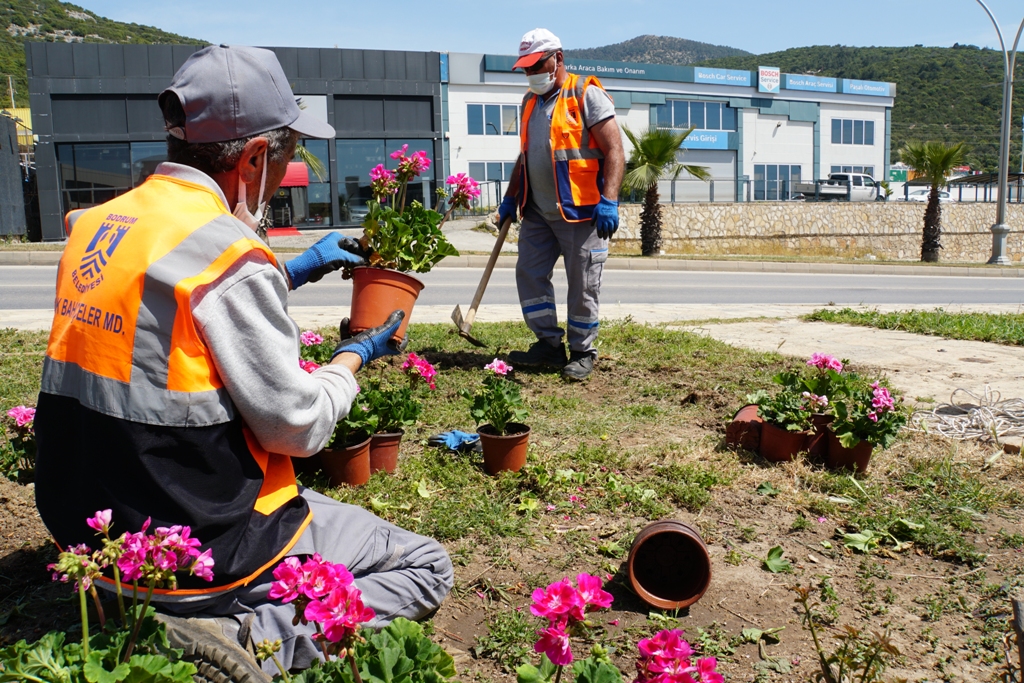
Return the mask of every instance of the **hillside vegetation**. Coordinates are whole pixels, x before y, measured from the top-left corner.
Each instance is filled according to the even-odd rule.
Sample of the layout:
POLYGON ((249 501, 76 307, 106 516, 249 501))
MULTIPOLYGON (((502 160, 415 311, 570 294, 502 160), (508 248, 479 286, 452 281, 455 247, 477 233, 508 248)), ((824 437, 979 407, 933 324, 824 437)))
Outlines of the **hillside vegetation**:
POLYGON ((707 60, 736 56, 745 56, 751 53, 731 47, 721 46, 679 38, 649 35, 643 35, 623 42, 595 48, 566 50, 565 55, 572 58, 662 64, 686 65, 707 60))
MULTIPOLYGON (((755 70, 760 65, 779 66, 783 72, 813 74, 832 77, 895 82, 898 87, 892 117, 892 148, 894 152, 909 140, 964 141, 970 146, 968 161, 976 170, 997 171, 997 165, 1002 103, 1003 58, 997 51, 965 45, 955 45, 951 48, 925 47, 868 47, 818 46, 792 49, 755 56, 732 57, 706 61, 706 65, 727 68, 755 70)), ((1021 117, 1024 111, 1024 60, 1018 60, 1013 108, 1013 131, 1011 139, 1011 170, 1019 169, 1021 144, 1021 117)))
POLYGON ((61 42, 119 43, 149 44, 154 43, 189 44, 201 44, 205 42, 178 35, 147 26, 119 22, 104 18, 75 5, 54 0, 0 0, 0 26, 6 27, 0 34, 0 72, 3 76, 0 107, 10 105, 10 96, 7 90, 7 75, 14 76, 16 106, 28 106, 28 91, 24 47, 24 41, 61 42))

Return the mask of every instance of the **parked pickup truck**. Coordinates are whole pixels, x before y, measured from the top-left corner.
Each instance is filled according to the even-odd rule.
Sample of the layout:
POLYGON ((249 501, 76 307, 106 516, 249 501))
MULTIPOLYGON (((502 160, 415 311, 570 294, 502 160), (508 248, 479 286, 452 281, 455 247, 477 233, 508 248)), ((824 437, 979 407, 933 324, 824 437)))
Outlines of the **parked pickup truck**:
POLYGON ((846 200, 849 194, 850 201, 875 201, 885 197, 884 192, 872 177, 866 174, 850 173, 834 173, 829 175, 828 179, 815 182, 794 183, 793 188, 794 194, 801 194, 806 200, 846 200))

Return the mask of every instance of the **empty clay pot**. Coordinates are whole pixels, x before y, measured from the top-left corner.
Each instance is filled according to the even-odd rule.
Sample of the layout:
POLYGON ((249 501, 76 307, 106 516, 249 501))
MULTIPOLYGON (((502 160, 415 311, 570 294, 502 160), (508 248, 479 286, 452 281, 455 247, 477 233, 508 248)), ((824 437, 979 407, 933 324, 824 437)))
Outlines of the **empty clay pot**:
POLYGON ((405 431, 400 430, 392 433, 382 433, 374 434, 371 438, 369 457, 371 474, 381 471, 392 473, 396 470, 398 462, 399 446, 405 431))
POLYGON ((319 452, 324 472, 328 475, 330 483, 334 487, 344 484, 355 486, 361 486, 368 482, 370 475, 370 468, 369 451, 371 439, 367 437, 364 441, 350 446, 339 448, 326 448, 319 452))
POLYGON ((530 427, 517 423, 508 423, 505 430, 513 433, 506 435, 499 435, 491 425, 482 425, 478 430, 483 451, 485 471, 489 474, 495 475, 502 471, 509 471, 516 472, 524 466, 526 461, 530 427))
POLYGON ((411 275, 388 269, 371 267, 355 267, 353 271, 352 280, 353 284, 349 328, 353 334, 381 325, 394 310, 401 309, 406 315, 392 339, 399 341, 404 338, 417 297, 424 287, 424 283, 411 275))
POLYGON ((727 425, 725 439, 728 446, 736 448, 742 448, 756 452, 759 448, 762 419, 758 414, 758 405, 751 404, 743 407, 734 415, 733 421, 727 425))
POLYGON ((759 454, 770 462, 790 462, 796 454, 806 449, 809 432, 804 431, 796 432, 785 430, 764 421, 761 430, 761 435, 759 447, 759 454))
POLYGON ((863 439, 853 448, 844 448, 835 433, 828 429, 828 448, 825 457, 826 467, 831 470, 851 470, 861 474, 867 470, 874 446, 863 439))
POLYGON ((627 569, 631 585, 636 594, 648 604, 661 609, 679 609, 688 607, 700 599, 709 587, 712 575, 711 560, 706 546, 698 532, 686 523, 676 520, 661 520, 645 526, 635 537, 628 556, 627 569))

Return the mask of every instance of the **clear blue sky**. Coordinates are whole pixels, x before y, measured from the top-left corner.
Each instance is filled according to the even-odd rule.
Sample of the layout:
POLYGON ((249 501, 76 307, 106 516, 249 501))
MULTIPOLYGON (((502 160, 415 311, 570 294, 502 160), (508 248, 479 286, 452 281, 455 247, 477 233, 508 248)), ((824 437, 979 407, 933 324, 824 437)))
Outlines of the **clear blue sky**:
MULTIPOLYGON (((697 2, 690 0, 535 0, 459 2, 427 0, 311 0, 284 2, 277 0, 148 0, 77 0, 86 9, 115 20, 150 25, 179 34, 218 43, 282 46, 343 47, 513 54, 524 31, 543 25, 557 34, 566 48, 597 47, 648 34, 680 37, 762 53, 809 45, 902 46, 918 44, 948 47, 957 42, 996 48, 997 38, 989 20, 975 0, 895 0, 891 2, 804 0, 776 3, 760 0, 725 0, 697 2)), ((1010 43, 1024 15, 1024 3, 1019 0, 988 0, 1010 43)))

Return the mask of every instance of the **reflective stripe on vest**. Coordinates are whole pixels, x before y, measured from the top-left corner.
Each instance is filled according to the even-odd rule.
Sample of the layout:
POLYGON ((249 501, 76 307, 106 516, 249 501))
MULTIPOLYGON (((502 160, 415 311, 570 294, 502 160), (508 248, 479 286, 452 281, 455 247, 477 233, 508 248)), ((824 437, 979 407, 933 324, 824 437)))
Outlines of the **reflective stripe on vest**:
MULTIPOLYGON (((590 220, 600 199, 604 184, 603 165, 604 155, 590 135, 583 114, 585 89, 591 86, 602 87, 598 79, 592 75, 582 79, 577 74, 569 74, 558 94, 550 124, 550 137, 552 153, 552 164, 559 209, 564 219, 570 222, 581 222, 590 220)), ((538 98, 529 94, 524 100, 521 131, 521 156, 526 161, 529 122, 538 98)), ((523 163, 520 174, 520 206, 525 209, 527 172, 523 163)))
POLYGON ((79 216, 60 262, 54 320, 44 366, 42 391, 78 399, 83 406, 112 416, 143 423, 186 427, 225 423, 236 415, 191 314, 191 294, 216 280, 235 265, 254 256, 277 265, 272 251, 244 231, 209 188, 155 174, 147 184, 79 216))

